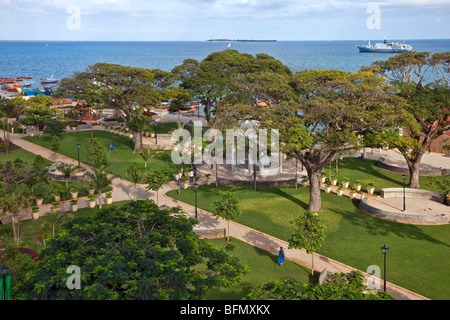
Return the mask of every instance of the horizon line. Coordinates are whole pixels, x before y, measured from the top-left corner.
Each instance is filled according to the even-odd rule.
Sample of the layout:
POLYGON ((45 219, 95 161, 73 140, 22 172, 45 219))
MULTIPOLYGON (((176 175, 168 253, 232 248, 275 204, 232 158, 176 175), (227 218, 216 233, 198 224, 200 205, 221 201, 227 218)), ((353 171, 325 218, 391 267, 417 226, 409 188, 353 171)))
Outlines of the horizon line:
MULTIPOLYGON (((28 39, 0 39, 0 41, 4 42, 8 41, 19 42, 224 42, 228 41, 233 42, 267 42, 268 40, 247 39, 237 40, 215 41, 210 40, 212 39, 202 40, 73 40, 75 39, 67 40, 55 39, 51 40, 47 39, 40 39, 36 40, 28 39)), ((323 42, 342 41, 369 41, 369 39, 328 39, 306 40, 283 40, 271 39, 270 42, 310 42, 319 41, 323 42)), ((428 40, 450 40, 450 38, 389 38, 392 40, 398 40, 400 39, 405 41, 428 40)), ((383 40, 374 38, 373 40, 383 40)))

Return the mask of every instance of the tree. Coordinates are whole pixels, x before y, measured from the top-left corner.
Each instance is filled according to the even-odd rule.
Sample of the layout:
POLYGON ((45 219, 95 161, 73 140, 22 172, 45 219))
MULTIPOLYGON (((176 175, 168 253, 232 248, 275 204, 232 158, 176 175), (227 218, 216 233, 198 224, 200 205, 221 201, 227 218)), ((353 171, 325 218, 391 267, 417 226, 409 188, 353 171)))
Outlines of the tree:
POLYGON ((163 153, 160 151, 154 152, 149 149, 143 149, 140 155, 143 159, 145 163, 145 168, 147 168, 147 162, 153 158, 163 153))
POLYGON ((235 50, 228 49, 226 50, 212 53, 200 62, 193 59, 184 60, 182 65, 177 66, 171 71, 180 77, 181 82, 180 87, 188 91, 192 97, 200 102, 204 107, 205 118, 209 122, 211 119, 211 111, 215 104, 220 100, 232 89, 233 85, 231 78, 238 74, 249 71, 250 63, 255 60, 251 54, 241 53, 235 50))
POLYGON ((242 214, 242 211, 239 203, 239 199, 235 198, 233 193, 229 191, 222 192, 222 199, 214 202, 214 206, 213 213, 216 219, 221 218, 228 222, 228 233, 227 240, 228 242, 230 237, 229 226, 229 221, 238 217, 242 214))
POLYGON ((155 191, 157 196, 156 200, 156 204, 158 204, 159 203, 158 198, 158 192, 161 187, 165 184, 168 183, 168 173, 160 170, 153 170, 146 174, 146 182, 148 185, 146 188, 147 191, 151 190, 155 191))
POLYGON ((65 180, 66 187, 68 186, 68 182, 71 176, 79 172, 85 171, 85 169, 81 167, 79 167, 73 164, 63 165, 65 164, 60 164, 57 168, 62 174, 64 176, 65 180))
POLYGON ((80 97, 87 99, 91 104, 99 104, 114 109, 116 115, 124 120, 125 125, 132 131, 133 139, 134 152, 138 153, 142 151, 142 131, 145 127, 147 119, 145 115, 151 107, 155 106, 161 101, 168 100, 176 88, 169 88, 176 82, 176 75, 157 69, 148 69, 133 67, 127 67, 114 64, 98 63, 88 67, 85 72, 76 72, 71 78, 62 79, 61 84, 61 90, 69 91, 73 92, 80 97))
POLYGON ((320 248, 325 237, 325 233, 324 226, 321 225, 317 213, 306 211, 303 215, 291 222, 294 225, 295 229, 289 240, 289 248, 305 249, 308 254, 311 254, 312 258, 312 262, 311 275, 315 274, 314 273, 314 253, 320 248))
POLYGON ((364 146, 362 137, 368 132, 384 128, 394 128, 401 122, 409 117, 404 109, 405 103, 403 99, 394 94, 394 88, 384 82, 384 78, 380 77, 369 71, 349 72, 330 70, 311 70, 300 72, 294 76, 292 84, 295 92, 298 96, 297 101, 279 103, 266 110, 264 123, 268 128, 280 129, 280 142, 282 151, 291 155, 300 161, 308 173, 310 189, 309 211, 322 212, 319 174, 333 159, 335 155, 357 150, 364 146))
POLYGON ((101 210, 102 204, 102 193, 104 189, 111 185, 112 181, 108 174, 105 170, 106 166, 102 165, 98 168, 93 168, 85 173, 85 176, 90 179, 93 185, 98 192, 99 196, 100 196, 99 207, 101 210))
POLYGON ((20 240, 20 229, 19 231, 20 216, 19 214, 21 209, 29 207, 29 199, 22 190, 18 189, 11 192, 7 192, 1 195, 0 202, 0 208, 3 214, 11 213, 11 225, 13 229, 15 243, 18 247, 20 240))
POLYGON ((126 169, 126 172, 129 178, 130 178, 134 185, 134 197, 136 201, 137 199, 137 184, 140 184, 145 183, 146 176, 147 174, 144 168, 139 168, 134 164, 132 165, 126 169))
POLYGON ((23 291, 28 299, 48 300, 59 299, 94 300, 171 300, 202 299, 208 289, 220 286, 231 286, 241 279, 242 274, 246 272, 246 267, 223 249, 218 249, 194 233, 195 220, 188 218, 178 207, 163 211, 151 200, 131 202, 119 208, 110 208, 98 212, 94 216, 69 220, 64 223, 60 232, 50 239, 40 255, 41 259, 28 274, 28 278, 24 283, 23 291), (66 284, 68 280, 67 267, 71 265, 80 266, 82 290, 68 290, 66 284))
POLYGON ((59 137, 56 135, 52 135, 51 144, 51 150, 55 152, 55 155, 58 152, 61 146, 61 142, 59 137))
POLYGON ((96 168, 100 168, 101 166, 105 166, 105 167, 109 165, 109 158, 107 148, 98 141, 98 139, 94 138, 89 138, 87 146, 87 157, 88 161, 91 165, 92 166, 96 168))
POLYGON ((5 154, 9 154, 10 141, 9 138, 9 118, 14 115, 21 111, 19 107, 15 104, 11 100, 4 97, 0 97, 0 115, 3 119, 4 142, 5 146, 5 154))
POLYGON ((26 100, 21 97, 16 97, 13 101, 16 105, 21 107, 23 110, 24 119, 21 119, 21 122, 27 125, 32 125, 36 127, 38 131, 38 136, 40 140, 40 133, 45 127, 48 122, 53 121, 53 118, 60 113, 59 109, 53 107, 55 103, 54 99, 52 97, 44 95, 39 95, 26 100))
POLYGON ((385 61, 378 61, 373 63, 374 72, 378 73, 388 78, 392 84, 399 89, 399 95, 408 101, 407 110, 412 116, 415 121, 404 125, 407 136, 399 136, 389 140, 391 146, 398 148, 405 159, 409 169, 410 175, 409 188, 419 188, 420 165, 423 155, 435 140, 450 131, 450 87, 449 74, 450 53, 437 53, 432 55, 427 52, 409 52, 394 56, 385 61))

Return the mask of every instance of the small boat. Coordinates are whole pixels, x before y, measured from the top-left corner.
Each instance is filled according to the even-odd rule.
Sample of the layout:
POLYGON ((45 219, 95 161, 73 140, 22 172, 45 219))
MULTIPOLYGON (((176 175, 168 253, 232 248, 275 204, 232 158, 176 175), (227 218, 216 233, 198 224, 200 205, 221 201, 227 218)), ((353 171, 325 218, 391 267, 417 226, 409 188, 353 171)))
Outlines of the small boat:
POLYGON ((376 43, 375 45, 371 45, 369 39, 369 44, 367 45, 356 45, 358 48, 360 52, 364 53, 368 52, 373 53, 397 53, 408 52, 412 51, 412 46, 407 44, 401 44, 397 42, 390 42, 386 40, 385 39, 383 43, 376 43))
POLYGON ((51 84, 56 83, 60 80, 58 79, 54 79, 53 77, 53 73, 52 76, 49 78, 41 78, 41 84, 51 84))

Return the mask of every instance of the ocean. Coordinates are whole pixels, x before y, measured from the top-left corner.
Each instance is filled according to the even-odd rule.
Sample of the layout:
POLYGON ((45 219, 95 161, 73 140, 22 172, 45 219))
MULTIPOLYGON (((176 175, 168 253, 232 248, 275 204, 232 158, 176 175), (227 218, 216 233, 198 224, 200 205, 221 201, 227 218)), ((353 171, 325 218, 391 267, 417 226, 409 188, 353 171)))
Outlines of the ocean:
MULTIPOLYGON (((74 72, 83 71, 90 65, 101 62, 169 71, 174 67, 182 63, 184 59, 191 58, 201 60, 211 53, 227 49, 229 42, 210 42, 206 41, 172 42, 83 42, 61 41, 0 41, 0 77, 11 77, 32 76, 34 80, 53 77, 58 79, 69 76, 74 72)), ((286 65, 294 72, 306 69, 334 69, 346 71, 355 71, 364 66, 368 66, 374 61, 387 59, 393 54, 371 53, 360 53, 355 45, 368 43, 367 41, 288 41, 266 42, 231 42, 231 48, 236 50, 254 55, 258 53, 265 53, 278 59, 286 65)), ((414 51, 425 51, 433 53, 450 51, 450 40, 406 40, 405 42, 412 45, 414 51)), ((371 40, 372 43, 382 41, 371 40)), ((405 40, 396 40, 401 43, 405 40)))

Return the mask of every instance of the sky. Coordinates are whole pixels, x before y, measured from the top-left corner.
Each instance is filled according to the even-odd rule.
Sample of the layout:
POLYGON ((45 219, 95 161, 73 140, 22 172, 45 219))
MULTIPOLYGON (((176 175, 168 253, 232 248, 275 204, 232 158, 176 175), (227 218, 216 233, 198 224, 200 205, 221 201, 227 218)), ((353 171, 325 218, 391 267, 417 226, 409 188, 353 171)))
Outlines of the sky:
POLYGON ((51 40, 100 41, 201 41, 209 39, 263 39, 283 41, 308 40, 364 40, 385 38, 394 40, 413 39, 450 39, 450 0, 385 0, 375 1, 353 0, 284 0, 280 1, 260 0, 167 0, 163 1, 141 0, 0 0, 0 40, 51 40))

